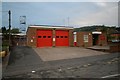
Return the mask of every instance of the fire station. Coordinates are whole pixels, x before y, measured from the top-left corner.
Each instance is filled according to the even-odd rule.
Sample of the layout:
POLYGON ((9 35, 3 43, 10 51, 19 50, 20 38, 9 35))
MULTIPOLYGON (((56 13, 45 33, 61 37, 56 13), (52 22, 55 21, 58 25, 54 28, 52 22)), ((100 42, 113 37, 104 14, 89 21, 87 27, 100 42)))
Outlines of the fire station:
POLYGON ((27 46, 36 47, 63 47, 61 46, 68 47, 74 47, 72 46, 81 47, 88 47, 96 45, 102 46, 107 45, 107 39, 106 34, 103 33, 99 31, 89 32, 87 32, 83 31, 85 32, 79 31, 81 32, 74 32, 74 28, 72 27, 58 26, 42 25, 30 25, 27 30, 27 46))
POLYGON ((37 47, 53 47, 68 46, 73 46, 73 28, 71 27, 57 26, 42 25, 30 25, 27 30, 27 44, 28 46, 37 47))
POLYGON ((107 44, 107 38, 106 34, 103 33, 99 31, 95 31, 91 32, 77 32, 76 34, 77 38, 76 42, 76 46, 81 47, 89 47, 97 45, 100 46, 106 46, 107 44))

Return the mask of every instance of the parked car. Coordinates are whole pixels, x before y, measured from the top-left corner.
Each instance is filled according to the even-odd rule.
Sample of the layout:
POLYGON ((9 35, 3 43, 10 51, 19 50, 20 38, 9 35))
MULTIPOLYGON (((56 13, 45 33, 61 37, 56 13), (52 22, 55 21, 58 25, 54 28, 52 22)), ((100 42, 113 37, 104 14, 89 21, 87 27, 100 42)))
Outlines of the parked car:
POLYGON ((112 40, 112 42, 120 42, 120 40, 112 40))

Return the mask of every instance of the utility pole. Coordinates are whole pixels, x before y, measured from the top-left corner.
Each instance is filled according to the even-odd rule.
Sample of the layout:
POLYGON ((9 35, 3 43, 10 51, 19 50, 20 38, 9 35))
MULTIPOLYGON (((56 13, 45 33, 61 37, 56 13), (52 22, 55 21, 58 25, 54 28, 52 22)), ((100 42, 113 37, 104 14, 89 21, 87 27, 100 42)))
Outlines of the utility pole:
POLYGON ((10 10, 8 11, 9 17, 9 46, 11 46, 11 11, 10 10))
POLYGON ((70 18, 68 16, 67 20, 68 18, 68 28, 69 26, 69 20, 70 18))

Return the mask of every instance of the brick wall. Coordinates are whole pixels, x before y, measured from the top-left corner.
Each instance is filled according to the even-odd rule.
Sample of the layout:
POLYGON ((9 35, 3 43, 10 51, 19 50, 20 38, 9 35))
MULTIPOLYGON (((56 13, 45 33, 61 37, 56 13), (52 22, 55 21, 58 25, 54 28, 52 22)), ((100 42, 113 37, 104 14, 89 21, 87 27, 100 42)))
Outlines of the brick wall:
MULTIPOLYGON (((55 29, 53 29, 53 38, 57 37, 55 35, 55 29)), ((57 42, 53 41, 53 47, 55 47, 55 43, 57 42)))
POLYGON ((92 46, 92 34, 89 32, 77 32, 77 46, 80 47, 78 46, 83 47, 88 47, 92 46), (84 39, 84 35, 88 35, 88 42, 85 42, 84 39))
POLYGON ((120 43, 112 43, 110 46, 110 52, 120 52, 120 43))
POLYGON ((69 46, 72 46, 70 47, 74 46, 74 41, 73 30, 69 30, 69 46))
MULTIPOLYGON (((37 37, 36 39, 37 35, 36 37, 37 33, 36 35, 37 29, 43 29, 41 30, 45 29, 49 29, 47 28, 37 28, 29 27, 26 34, 27 34, 27 46, 36 47, 37 45, 37 37), (32 42, 30 41, 33 40, 32 42)), ((55 38, 55 30, 69 30, 69 46, 73 46, 73 30, 65 29, 52 29, 53 31, 53 38, 55 38)), ((52 42, 53 46, 55 46, 55 41, 52 42)), ((50 28, 49 30, 51 30, 50 28)))
POLYGON ((36 28, 30 28, 32 27, 28 28, 26 35, 27 33, 27 46, 37 47, 35 46, 37 45, 36 42, 37 38, 36 37, 36 28))
POLYGON ((102 46, 106 46, 107 44, 107 38, 106 34, 102 33, 104 34, 100 34, 98 40, 98 45, 102 46))

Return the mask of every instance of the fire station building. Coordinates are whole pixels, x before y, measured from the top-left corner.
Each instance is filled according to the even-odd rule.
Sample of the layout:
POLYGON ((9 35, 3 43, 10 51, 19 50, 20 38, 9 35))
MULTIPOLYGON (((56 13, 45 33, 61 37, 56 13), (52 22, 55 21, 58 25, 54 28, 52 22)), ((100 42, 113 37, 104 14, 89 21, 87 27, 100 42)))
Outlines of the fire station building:
POLYGON ((30 25, 27 30, 27 34, 26 32, 27 38, 27 46, 36 47, 53 47, 68 46, 74 46, 73 32, 73 28, 71 27, 57 26, 41 25, 30 25))
POLYGON ((76 46, 81 47, 90 47, 96 45, 103 46, 107 45, 107 38, 106 34, 103 33, 99 31, 96 31, 92 32, 77 32, 76 35, 77 37, 76 46))
POLYGON ((103 33, 99 31, 89 32, 86 31, 82 32, 74 32, 74 28, 72 27, 58 26, 42 25, 30 25, 27 30, 27 34, 26 32, 27 38, 27 46, 36 47, 63 47, 61 46, 68 47, 76 46, 79 47, 90 47, 96 45, 102 46, 107 45, 107 39, 106 34, 103 33))

